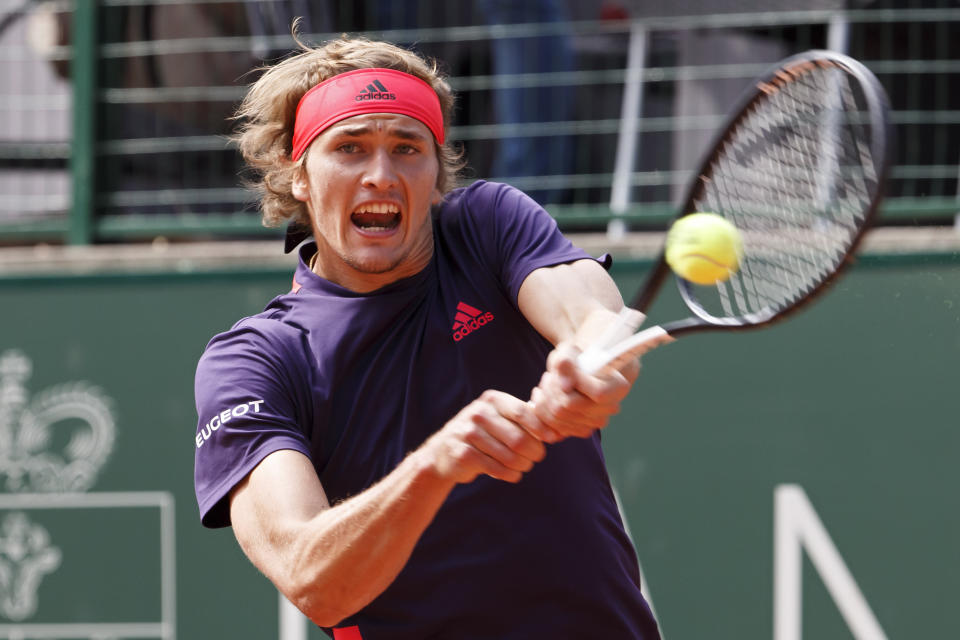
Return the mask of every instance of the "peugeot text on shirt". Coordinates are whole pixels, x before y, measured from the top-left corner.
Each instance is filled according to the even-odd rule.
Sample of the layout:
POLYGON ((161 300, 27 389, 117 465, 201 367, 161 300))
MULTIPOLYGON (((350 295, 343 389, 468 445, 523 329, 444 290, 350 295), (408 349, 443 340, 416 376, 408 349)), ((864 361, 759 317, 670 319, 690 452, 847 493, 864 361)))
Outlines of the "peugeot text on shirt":
POLYGON ((198 449, 219 429, 221 425, 233 419, 244 415, 251 411, 258 414, 260 411, 260 406, 264 401, 261 399, 239 404, 230 409, 226 409, 218 413, 197 432, 195 440, 198 449))

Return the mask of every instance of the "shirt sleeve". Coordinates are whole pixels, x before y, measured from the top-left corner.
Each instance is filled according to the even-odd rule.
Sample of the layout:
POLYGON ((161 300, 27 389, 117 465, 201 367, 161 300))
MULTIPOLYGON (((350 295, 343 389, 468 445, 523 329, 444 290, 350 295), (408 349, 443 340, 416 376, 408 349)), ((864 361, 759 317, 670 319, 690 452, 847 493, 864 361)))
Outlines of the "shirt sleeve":
POLYGON ((516 301, 522 283, 531 272, 539 268, 591 258, 589 254, 573 245, 560 231, 555 220, 535 201, 520 190, 505 184, 481 182, 471 186, 471 198, 466 199, 465 213, 473 235, 483 246, 482 254, 494 257, 489 266, 498 276, 513 300, 516 301))
POLYGON ((230 331, 216 336, 208 345, 198 364, 195 380, 195 394, 198 422, 195 438, 195 491, 203 525, 212 528, 230 525, 228 493, 266 456, 278 450, 292 449, 310 456, 310 448, 302 425, 309 424, 304 408, 309 406, 307 368, 302 365, 305 351, 300 345, 298 333, 292 328, 275 321, 260 319, 247 319, 239 323, 230 331))

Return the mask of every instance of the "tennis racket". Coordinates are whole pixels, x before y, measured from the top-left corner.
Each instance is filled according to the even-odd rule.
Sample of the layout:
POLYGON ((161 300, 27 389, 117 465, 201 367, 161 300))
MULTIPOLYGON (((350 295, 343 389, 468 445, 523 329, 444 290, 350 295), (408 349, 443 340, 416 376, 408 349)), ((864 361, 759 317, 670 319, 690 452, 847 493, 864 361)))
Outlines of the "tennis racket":
POLYGON ((697 212, 713 212, 732 222, 741 232, 743 247, 739 268, 728 280, 704 287, 675 276, 681 296, 691 316, 636 332, 650 304, 671 273, 662 251, 638 294, 609 331, 581 354, 578 365, 590 374, 607 365, 618 367, 629 359, 691 332, 754 329, 779 321, 815 300, 850 262, 860 240, 875 217, 890 164, 891 132, 888 101, 881 85, 867 68, 850 57, 827 51, 813 50, 787 58, 756 79, 738 104, 710 148, 689 187, 678 217, 697 212))

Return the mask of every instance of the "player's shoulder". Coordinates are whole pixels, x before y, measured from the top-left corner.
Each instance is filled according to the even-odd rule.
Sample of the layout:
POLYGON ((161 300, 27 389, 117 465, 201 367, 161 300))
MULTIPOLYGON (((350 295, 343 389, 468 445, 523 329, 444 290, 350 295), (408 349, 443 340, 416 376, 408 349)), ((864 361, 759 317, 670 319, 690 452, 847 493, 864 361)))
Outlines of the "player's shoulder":
POLYGON ((438 209, 437 218, 441 226, 456 227, 463 226, 472 227, 474 231, 478 228, 488 227, 492 224, 507 231, 514 221, 544 212, 539 204, 522 191, 508 184, 478 180, 469 185, 453 190, 446 196, 438 209))
POLYGON ((305 333, 303 328, 290 321, 274 307, 279 298, 262 313, 240 319, 228 330, 218 333, 208 342, 200 361, 200 365, 209 360, 254 359, 292 364, 304 354, 305 333))
POLYGON ((443 208, 455 209, 460 208, 473 208, 494 207, 500 204, 505 200, 530 199, 522 191, 508 184, 483 180, 477 180, 468 185, 454 189, 444 198, 443 208))

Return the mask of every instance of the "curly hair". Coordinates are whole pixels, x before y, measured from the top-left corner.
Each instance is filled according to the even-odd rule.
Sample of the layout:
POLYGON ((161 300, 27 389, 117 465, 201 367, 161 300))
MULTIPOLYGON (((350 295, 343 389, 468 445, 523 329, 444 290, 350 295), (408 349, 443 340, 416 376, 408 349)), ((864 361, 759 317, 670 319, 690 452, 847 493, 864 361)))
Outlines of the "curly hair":
MULTIPOLYGON (((244 159, 257 176, 248 182, 258 195, 264 226, 277 226, 288 220, 309 227, 310 221, 305 205, 292 196, 292 184, 302 167, 308 152, 295 161, 290 158, 296 110, 300 99, 309 89, 334 76, 349 71, 366 68, 386 68, 398 70, 420 78, 429 84, 438 95, 445 129, 449 127, 455 96, 436 62, 426 60, 413 52, 389 43, 344 36, 317 47, 306 45, 298 39, 299 51, 275 65, 260 69, 263 73, 250 89, 233 117, 241 123, 234 138, 244 159)), ((436 188, 445 194, 455 186, 458 172, 463 168, 462 155, 448 140, 442 145, 435 143, 440 166, 436 188)))

